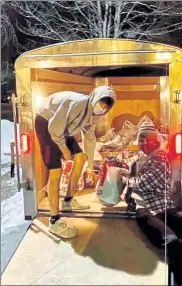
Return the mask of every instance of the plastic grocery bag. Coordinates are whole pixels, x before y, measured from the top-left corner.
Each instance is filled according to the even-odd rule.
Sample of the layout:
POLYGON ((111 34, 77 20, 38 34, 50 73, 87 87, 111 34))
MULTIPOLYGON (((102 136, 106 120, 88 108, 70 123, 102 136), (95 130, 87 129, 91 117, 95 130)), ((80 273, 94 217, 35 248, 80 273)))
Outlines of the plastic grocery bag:
POLYGON ((104 204, 104 203, 108 205, 115 205, 120 201, 120 197, 122 190, 122 183, 120 177, 121 169, 117 167, 113 166, 110 166, 106 164, 104 166, 103 173, 102 171, 100 182, 98 186, 98 190, 97 193, 101 202, 104 204))
MULTIPOLYGON (((68 188, 70 177, 72 171, 73 165, 73 161, 70 160, 66 161, 62 160, 63 172, 60 181, 60 190, 59 192, 60 196, 65 196, 68 188)), ((80 176, 78 184, 76 189, 79 191, 83 190, 84 188, 84 176, 85 170, 87 166, 84 166, 82 172, 81 176, 80 176)))

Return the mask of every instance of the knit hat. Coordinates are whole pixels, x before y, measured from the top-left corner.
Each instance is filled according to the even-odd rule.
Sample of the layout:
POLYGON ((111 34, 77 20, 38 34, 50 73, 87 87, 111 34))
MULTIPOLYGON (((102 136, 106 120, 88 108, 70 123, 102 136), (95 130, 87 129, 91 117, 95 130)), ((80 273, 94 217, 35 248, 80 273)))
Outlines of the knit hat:
POLYGON ((139 135, 144 132, 151 132, 156 134, 157 136, 158 141, 160 142, 164 142, 164 140, 168 139, 160 134, 160 133, 155 127, 153 123, 154 122, 143 122, 139 128, 137 135, 136 143, 137 142, 138 144, 139 135))
POLYGON ((159 133, 152 122, 143 122, 139 128, 138 133, 138 135, 146 131, 147 132, 153 132, 157 134, 159 134, 159 133))

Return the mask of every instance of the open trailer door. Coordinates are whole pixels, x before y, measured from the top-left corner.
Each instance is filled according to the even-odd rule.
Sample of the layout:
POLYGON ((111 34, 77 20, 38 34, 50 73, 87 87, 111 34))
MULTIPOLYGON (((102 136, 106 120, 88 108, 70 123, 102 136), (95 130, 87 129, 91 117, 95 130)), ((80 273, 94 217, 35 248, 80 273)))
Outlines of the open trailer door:
POLYGON ((170 148, 171 154, 172 176, 173 188, 174 198, 176 202, 176 205, 182 209, 182 62, 170 63, 169 68, 170 90, 170 121, 171 141, 170 148))
POLYGON ((20 141, 19 142, 18 147, 21 153, 21 160, 22 176, 21 181, 19 186, 23 189, 24 207, 24 214, 26 220, 32 220, 37 214, 37 201, 35 187, 34 160, 34 133, 33 131, 34 127, 32 109, 31 87, 30 84, 30 69, 26 68, 20 68, 16 70, 16 97, 14 97, 13 105, 14 107, 14 114, 16 114, 16 118, 18 116, 19 128, 19 141, 18 138, 16 142, 20 141), (17 114, 15 110, 18 110, 18 115, 17 114))
POLYGON ((18 121, 19 123, 18 116, 18 104, 17 106, 18 101, 16 95, 14 94, 12 94, 11 100, 12 104, 13 116, 14 134, 14 141, 10 143, 11 156, 11 160, 10 173, 11 178, 15 177, 15 172, 16 174, 17 184, 17 191, 20 191, 21 189, 21 181, 20 172, 21 174, 20 163, 21 159, 20 159, 19 136, 19 128, 18 121), (15 171, 16 168, 16 172, 15 171))

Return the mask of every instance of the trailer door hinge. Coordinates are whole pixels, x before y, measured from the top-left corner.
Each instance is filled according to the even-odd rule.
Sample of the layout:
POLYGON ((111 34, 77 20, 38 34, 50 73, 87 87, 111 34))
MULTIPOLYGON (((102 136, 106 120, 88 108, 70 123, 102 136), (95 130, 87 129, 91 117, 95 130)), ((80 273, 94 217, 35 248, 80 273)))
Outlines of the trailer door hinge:
POLYGON ((24 188, 28 191, 32 191, 33 189, 31 186, 30 182, 27 180, 28 181, 21 182, 19 185, 20 189, 23 188, 24 188))
POLYGON ((22 94, 18 97, 16 97, 13 93, 12 98, 12 103, 15 104, 20 104, 22 106, 28 106, 28 102, 27 98, 28 94, 22 94))

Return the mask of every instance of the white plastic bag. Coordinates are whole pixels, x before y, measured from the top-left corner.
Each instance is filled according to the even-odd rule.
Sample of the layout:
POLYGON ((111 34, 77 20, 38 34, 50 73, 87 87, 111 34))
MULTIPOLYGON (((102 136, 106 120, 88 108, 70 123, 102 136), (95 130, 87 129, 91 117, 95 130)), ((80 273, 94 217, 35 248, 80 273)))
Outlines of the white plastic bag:
POLYGON ((105 203, 109 205, 115 205, 120 201, 120 197, 122 189, 122 183, 120 178, 121 170, 120 168, 111 166, 106 166, 107 170, 107 171, 103 186, 102 187, 102 191, 100 188, 98 193, 100 201, 104 203, 105 203))

